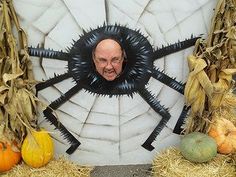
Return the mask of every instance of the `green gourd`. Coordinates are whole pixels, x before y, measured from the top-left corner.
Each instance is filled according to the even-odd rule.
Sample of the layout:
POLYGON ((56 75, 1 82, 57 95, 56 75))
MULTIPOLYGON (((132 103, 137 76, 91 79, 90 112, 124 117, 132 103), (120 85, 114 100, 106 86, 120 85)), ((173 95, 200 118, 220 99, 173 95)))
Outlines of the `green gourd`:
POLYGON ((217 152, 217 145, 214 139, 211 137, 205 134, 198 132, 193 132, 186 135, 181 139, 180 146, 180 150, 182 155, 188 160, 192 162, 197 162, 202 163, 200 162, 205 162, 209 161, 216 156, 217 152))

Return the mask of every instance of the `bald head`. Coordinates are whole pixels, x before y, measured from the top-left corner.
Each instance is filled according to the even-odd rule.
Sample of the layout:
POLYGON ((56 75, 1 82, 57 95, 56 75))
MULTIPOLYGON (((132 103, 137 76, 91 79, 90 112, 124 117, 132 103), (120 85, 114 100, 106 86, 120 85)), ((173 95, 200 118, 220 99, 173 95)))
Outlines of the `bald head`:
POLYGON ((119 43, 112 39, 105 39, 100 42, 98 44, 95 49, 95 53, 96 51, 99 52, 105 52, 110 53, 108 52, 112 53, 119 52, 117 53, 121 52, 122 54, 122 50, 120 45, 119 44, 119 43))

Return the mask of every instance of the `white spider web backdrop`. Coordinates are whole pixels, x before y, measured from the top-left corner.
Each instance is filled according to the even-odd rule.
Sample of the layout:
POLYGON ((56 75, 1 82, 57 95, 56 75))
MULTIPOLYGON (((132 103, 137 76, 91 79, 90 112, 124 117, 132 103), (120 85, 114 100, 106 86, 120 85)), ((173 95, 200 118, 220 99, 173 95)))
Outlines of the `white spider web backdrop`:
MULTIPOLYGON (((143 35, 147 37, 154 49, 172 43, 189 38, 192 34, 196 36, 201 34, 206 35, 209 28, 216 0, 100 0, 13 0, 21 24, 28 36, 29 45, 35 47, 39 44, 41 47, 66 51, 66 48, 72 45, 72 40, 78 40, 83 30, 87 31, 96 28, 104 23, 125 25, 129 28, 134 29, 140 29, 143 35)), ((91 165, 140 164, 150 163, 156 153, 166 147, 178 144, 179 140, 179 136, 172 133, 174 127, 184 105, 184 97, 174 90, 154 79, 149 79, 148 88, 164 106, 169 108, 171 118, 166 126, 157 138, 152 144, 156 148, 151 153, 140 146, 145 141, 161 119, 160 115, 151 109, 149 105, 136 93, 132 99, 126 95, 118 97, 112 97, 93 95, 83 90, 79 92, 64 104, 56 110, 57 117, 64 125, 81 143, 76 152, 67 157, 81 164, 91 165)), ((185 82, 187 77, 188 71, 186 56, 192 52, 193 48, 189 48, 155 61, 155 66, 179 81, 185 82)), ((54 73, 59 74, 67 72, 67 62, 43 58, 32 57, 33 64, 34 68, 35 78, 40 81, 53 77, 54 73)), ((75 85, 70 78, 53 86, 39 92, 40 99, 48 103, 54 101, 75 85)), ((65 154, 65 152, 70 145, 60 135, 59 131, 55 130, 42 116, 39 124, 51 132, 55 143, 55 150, 58 155, 65 154)))

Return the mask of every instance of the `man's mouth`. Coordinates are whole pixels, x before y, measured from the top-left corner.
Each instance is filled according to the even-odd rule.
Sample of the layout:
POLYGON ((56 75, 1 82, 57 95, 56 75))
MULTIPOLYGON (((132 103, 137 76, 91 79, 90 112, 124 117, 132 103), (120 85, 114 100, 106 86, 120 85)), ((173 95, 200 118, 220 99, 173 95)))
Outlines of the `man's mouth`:
POLYGON ((108 80, 114 80, 115 79, 117 75, 115 71, 114 70, 110 70, 108 71, 104 71, 103 76, 108 80))
POLYGON ((105 71, 104 74, 107 75, 114 75, 116 73, 112 70, 110 71, 105 71))

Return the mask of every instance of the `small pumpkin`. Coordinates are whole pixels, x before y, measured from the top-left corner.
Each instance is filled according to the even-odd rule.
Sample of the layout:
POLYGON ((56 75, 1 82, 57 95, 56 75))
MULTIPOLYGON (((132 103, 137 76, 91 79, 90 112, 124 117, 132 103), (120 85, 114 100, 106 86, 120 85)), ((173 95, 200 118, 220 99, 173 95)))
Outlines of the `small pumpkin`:
POLYGON ((224 154, 235 153, 236 151, 236 128, 233 123, 229 120, 222 118, 218 118, 220 119, 217 119, 211 124, 210 129, 208 134, 215 139, 215 140, 217 144, 217 148, 218 152, 224 154))
POLYGON ((21 153, 19 152, 17 152, 13 150, 11 145, 8 143, 6 143, 0 142, 0 172, 4 172, 10 170, 14 165, 18 164, 21 159, 21 153))
POLYGON ((32 167, 37 168, 41 167, 45 165, 52 159, 54 152, 54 147, 52 139, 48 133, 48 132, 44 130, 39 130, 41 131, 32 131, 30 134, 29 132, 23 142, 21 150, 22 156, 23 161, 28 165, 32 167))
POLYGON ((186 135, 181 139, 180 146, 180 150, 182 155, 188 160, 192 162, 205 162, 209 161, 214 157, 216 156, 217 152, 217 145, 214 139, 207 135, 199 132, 193 132, 186 135))

